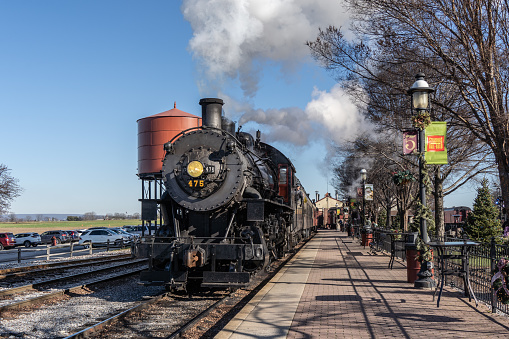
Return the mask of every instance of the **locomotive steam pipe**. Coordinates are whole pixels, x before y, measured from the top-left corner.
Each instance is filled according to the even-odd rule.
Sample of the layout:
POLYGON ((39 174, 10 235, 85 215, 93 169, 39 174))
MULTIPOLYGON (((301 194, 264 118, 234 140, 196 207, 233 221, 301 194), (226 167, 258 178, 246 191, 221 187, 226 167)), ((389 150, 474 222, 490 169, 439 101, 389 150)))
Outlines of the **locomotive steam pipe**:
POLYGON ((202 107, 202 126, 213 127, 221 130, 222 124, 222 107, 224 103, 223 100, 215 98, 204 98, 199 101, 199 103, 202 107))

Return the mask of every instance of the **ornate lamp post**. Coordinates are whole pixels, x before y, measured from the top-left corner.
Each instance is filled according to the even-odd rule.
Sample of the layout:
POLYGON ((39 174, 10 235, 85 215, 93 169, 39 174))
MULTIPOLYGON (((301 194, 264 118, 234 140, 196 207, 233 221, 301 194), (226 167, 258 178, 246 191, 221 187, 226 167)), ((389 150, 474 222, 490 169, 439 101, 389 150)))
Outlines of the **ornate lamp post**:
MULTIPOLYGON (((428 84, 424 79, 424 73, 419 73, 415 76, 416 80, 412 86, 407 92, 411 95, 412 111, 417 117, 421 117, 422 121, 426 119, 426 115, 429 110, 429 94, 435 90, 430 88, 428 84)), ((418 149, 419 155, 419 181, 420 185, 419 194, 422 205, 426 208, 426 192, 423 174, 424 166, 424 162, 423 158, 425 150, 425 126, 419 126, 418 149)), ((427 231, 427 226, 425 218, 421 218, 420 223, 420 228, 422 239, 425 243, 429 243, 429 237, 427 231)))
MULTIPOLYGON (((412 112, 414 115, 414 123, 419 131, 418 143, 419 161, 419 181, 420 185, 419 193, 422 206, 426 209, 426 193, 424 177, 425 128, 430 121, 429 112, 430 107, 429 102, 429 94, 434 91, 424 79, 424 73, 419 73, 415 76, 416 80, 412 86, 407 92, 412 98, 411 102, 412 112)), ((417 276, 420 278, 414 282, 414 286, 418 288, 431 288, 435 286, 432 276, 433 263, 423 259, 421 263, 421 267, 417 276)), ((426 219, 421 216, 420 221, 420 231, 422 240, 426 245, 429 241, 426 219)))
POLYGON ((364 227, 365 225, 365 182, 367 177, 367 173, 366 169, 361 169, 360 171, 362 186, 362 207, 361 222, 361 226, 364 227))

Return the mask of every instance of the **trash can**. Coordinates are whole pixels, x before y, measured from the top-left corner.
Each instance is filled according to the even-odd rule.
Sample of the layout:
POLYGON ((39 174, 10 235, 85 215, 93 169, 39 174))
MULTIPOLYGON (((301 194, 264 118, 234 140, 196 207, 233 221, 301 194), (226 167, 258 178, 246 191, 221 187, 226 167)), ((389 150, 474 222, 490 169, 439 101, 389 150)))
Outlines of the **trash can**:
POLYGON ((406 249, 407 274, 407 282, 412 283, 414 283, 418 278, 417 274, 420 270, 420 262, 417 258, 419 254, 415 245, 411 243, 407 243, 405 247, 406 249))
POLYGON ((420 270, 420 261, 416 260, 419 254, 417 250, 416 242, 418 237, 418 232, 413 232, 413 234, 407 236, 407 242, 405 245, 406 254, 407 270, 407 282, 414 283, 418 278, 417 274, 420 270))
POLYGON ((369 246, 369 245, 373 240, 372 228, 368 225, 364 225, 361 231, 361 245, 365 247, 365 246, 369 246))

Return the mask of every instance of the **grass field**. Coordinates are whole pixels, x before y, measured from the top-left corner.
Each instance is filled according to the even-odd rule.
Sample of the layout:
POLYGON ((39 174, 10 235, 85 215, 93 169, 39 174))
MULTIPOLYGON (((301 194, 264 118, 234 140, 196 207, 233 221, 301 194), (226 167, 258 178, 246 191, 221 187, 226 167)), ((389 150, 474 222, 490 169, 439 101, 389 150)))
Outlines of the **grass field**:
POLYGON ((14 234, 28 232, 34 232, 41 233, 50 230, 74 230, 93 227, 121 227, 125 225, 137 225, 141 224, 141 220, 133 220, 104 220, 82 221, 63 221, 41 222, 31 222, 9 223, 0 223, 0 232, 10 232, 14 234))

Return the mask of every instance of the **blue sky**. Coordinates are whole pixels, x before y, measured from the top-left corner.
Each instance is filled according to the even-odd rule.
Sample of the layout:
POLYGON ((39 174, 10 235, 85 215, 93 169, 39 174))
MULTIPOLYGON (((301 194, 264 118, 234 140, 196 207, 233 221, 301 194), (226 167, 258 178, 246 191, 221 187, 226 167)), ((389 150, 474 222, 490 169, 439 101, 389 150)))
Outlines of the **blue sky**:
MULTIPOLYGON (((218 97, 225 101, 224 113, 235 121, 240 121, 247 131, 262 129, 262 140, 272 143, 290 157, 296 166, 298 176, 309 193, 332 191, 327 162, 329 141, 342 141, 364 124, 362 119, 331 77, 310 58, 304 42, 315 39, 319 26, 347 24, 348 16, 336 0, 325 0, 313 5, 304 0, 285 1, 265 0, 239 2, 234 0, 159 0, 137 1, 130 0, 44 1, 0 1, 0 132, 0 163, 6 164, 24 189, 22 195, 13 201, 10 211, 17 213, 132 213, 140 211, 141 184, 137 177, 137 120, 172 108, 175 101, 178 109, 200 116, 199 98, 218 97)), ((458 201, 457 205, 471 203, 458 201)))

